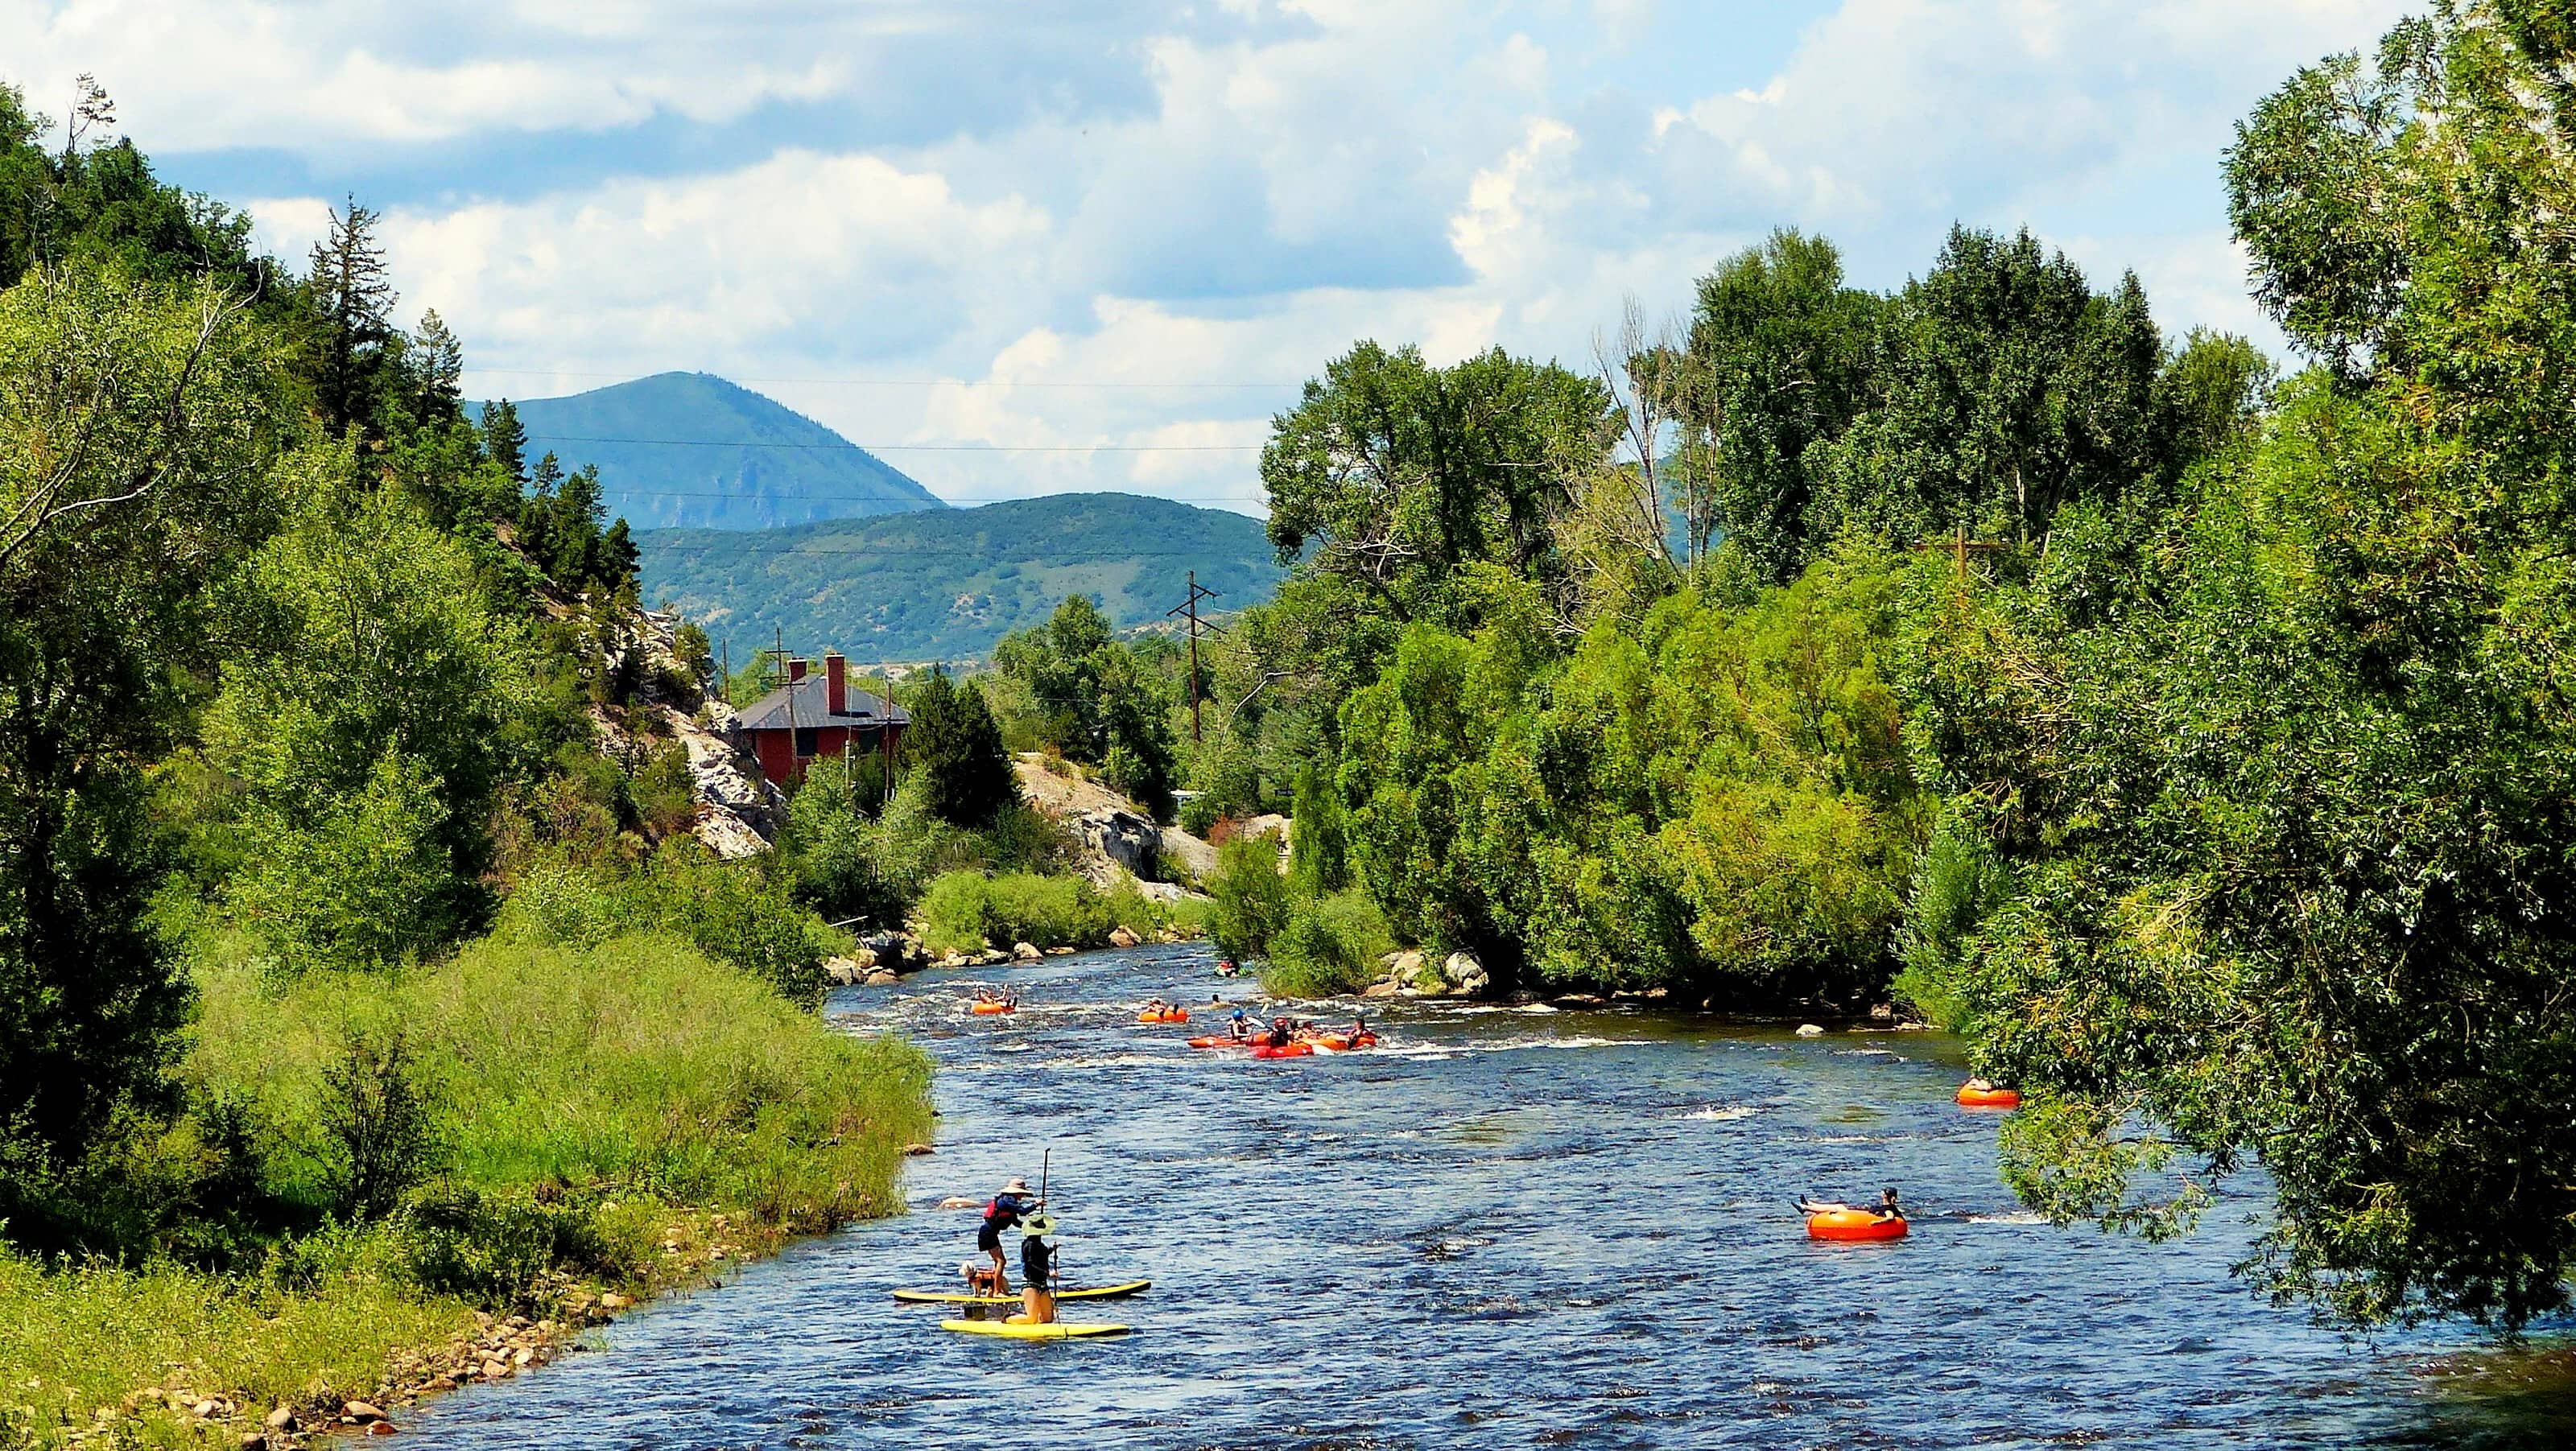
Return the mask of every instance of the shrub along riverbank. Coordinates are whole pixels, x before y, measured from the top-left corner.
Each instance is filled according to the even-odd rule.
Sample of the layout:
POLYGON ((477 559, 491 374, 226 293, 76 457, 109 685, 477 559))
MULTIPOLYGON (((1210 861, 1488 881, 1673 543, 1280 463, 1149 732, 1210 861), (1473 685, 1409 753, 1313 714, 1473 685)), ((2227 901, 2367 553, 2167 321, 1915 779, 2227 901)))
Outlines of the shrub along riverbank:
POLYGON ((835 1034, 757 975, 710 959, 676 936, 648 932, 562 946, 506 913, 495 935, 436 965, 355 980, 321 973, 278 985, 236 943, 218 940, 198 955, 199 1017, 179 1074, 201 1111, 145 1146, 112 1177, 124 1202, 94 1205, 125 1246, 153 1245, 124 1264, 0 1255, 0 1444, 237 1444, 276 1405, 300 1406, 308 1419, 344 1398, 391 1401, 435 1383, 452 1342, 482 1329, 476 1312, 574 1329, 611 1294, 635 1299, 852 1218, 894 1212, 902 1146, 929 1135, 928 1060, 905 1043, 835 1034), (199 1418, 199 1402, 233 1413, 199 1418))

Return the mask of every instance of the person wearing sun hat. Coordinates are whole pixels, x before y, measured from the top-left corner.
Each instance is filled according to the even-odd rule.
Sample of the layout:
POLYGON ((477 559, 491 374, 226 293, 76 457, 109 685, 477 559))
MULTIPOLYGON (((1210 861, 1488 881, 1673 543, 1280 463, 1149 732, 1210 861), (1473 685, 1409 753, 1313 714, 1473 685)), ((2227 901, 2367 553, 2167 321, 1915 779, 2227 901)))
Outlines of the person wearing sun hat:
POLYGON ((1001 1241, 1002 1232, 1018 1225, 1024 1216, 1033 1212, 1044 1202, 1032 1195, 1024 1178, 1014 1176, 1008 1180, 1001 1192, 985 1206, 977 1238, 977 1250, 991 1257, 994 1294, 1008 1295, 1007 1263, 1001 1241))

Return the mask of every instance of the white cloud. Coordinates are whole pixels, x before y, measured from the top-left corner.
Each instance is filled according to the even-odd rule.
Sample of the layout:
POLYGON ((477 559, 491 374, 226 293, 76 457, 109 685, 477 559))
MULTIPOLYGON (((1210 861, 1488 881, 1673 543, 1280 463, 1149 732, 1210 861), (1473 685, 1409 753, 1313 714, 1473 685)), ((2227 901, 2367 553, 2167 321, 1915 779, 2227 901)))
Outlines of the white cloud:
MULTIPOLYGON (((2229 123, 2299 63, 2375 40, 2403 0, 1815 0, 1808 24, 1769 23, 1777 52, 1749 59, 1730 12, 1633 0, 1537 0, 1500 16, 1471 0, 1114 1, 1013 25, 988 5, 709 5, 697 0, 536 8, 478 0, 433 27, 388 4, 0 0, 8 63, 30 82, 95 69, 119 92, 128 126, 155 153, 279 146, 309 160, 448 139, 505 180, 511 152, 678 120, 717 129, 780 101, 863 110, 902 80, 900 124, 827 137, 782 131, 688 167, 657 153, 546 186, 494 186, 469 170, 391 200, 386 232, 410 306, 434 306, 466 336, 480 389, 526 395, 676 366, 739 376, 866 443, 1132 448, 1133 452, 890 452, 891 460, 956 498, 1125 486, 1251 508, 1256 444, 1302 380, 1358 337, 1417 342, 1444 360, 1497 344, 1585 366, 1591 340, 1633 292, 1653 315, 1686 307, 1694 276, 1777 224, 1842 241, 1860 282, 1887 287, 1926 265, 1949 223, 2032 224, 2103 279, 2138 269, 2166 324, 2261 329, 2219 210, 2216 170, 2229 123), (1046 51, 1062 53, 1005 114, 944 93, 990 80, 993 44, 1046 51), (1135 88, 1105 101, 1080 86, 1114 73, 1135 88)), ((320 201, 289 196, 253 203, 265 239, 297 258, 325 220, 320 201)))

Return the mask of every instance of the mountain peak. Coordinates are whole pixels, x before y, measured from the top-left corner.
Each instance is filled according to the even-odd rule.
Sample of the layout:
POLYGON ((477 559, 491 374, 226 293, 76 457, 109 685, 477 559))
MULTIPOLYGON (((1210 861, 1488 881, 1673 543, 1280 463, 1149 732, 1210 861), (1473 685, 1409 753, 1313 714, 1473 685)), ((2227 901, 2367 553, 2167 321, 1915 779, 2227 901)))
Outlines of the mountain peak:
POLYGON ((552 451, 568 469, 598 464, 608 511, 638 528, 679 527, 758 529, 947 507, 925 487, 832 430, 772 399, 712 373, 673 370, 563 397, 514 400, 533 457, 552 451))

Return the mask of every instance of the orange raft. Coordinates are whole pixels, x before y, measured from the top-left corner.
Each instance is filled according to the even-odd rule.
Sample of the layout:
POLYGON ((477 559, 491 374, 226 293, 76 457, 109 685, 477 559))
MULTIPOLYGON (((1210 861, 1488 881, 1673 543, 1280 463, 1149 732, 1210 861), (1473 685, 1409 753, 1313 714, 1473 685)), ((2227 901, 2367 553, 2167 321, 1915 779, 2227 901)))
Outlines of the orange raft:
POLYGON ((969 1010, 974 1015, 987 1015, 1009 1013, 1016 1010, 1012 1005, 1000 1002, 980 1001, 971 1004, 969 1010))
POLYGON ((1136 1021, 1143 1024, 1170 1023, 1185 1023, 1189 1021, 1189 1015, 1186 1010, 1172 1009, 1159 1013, 1147 1011, 1138 1013, 1136 1021))
POLYGON ((2016 1090, 2008 1088, 1979 1088, 1972 1086, 1961 1086, 1956 1095, 1956 1103, 1965 1107, 2013 1109, 2020 1105, 2020 1096, 2016 1090))
POLYGON ((1311 1056, 1314 1051, 1313 1045, 1303 1042, 1292 1042, 1284 1047, 1275 1047, 1263 1042, 1252 1049, 1251 1056, 1258 1059, 1273 1059, 1311 1056))
POLYGON ((1355 1049, 1377 1046, 1379 1040, 1376 1034, 1368 1033, 1355 1036, 1335 1033, 1322 1035, 1309 1040, 1316 1048, 1336 1052, 1343 1052, 1355 1049))
POLYGON ((1872 1211, 1846 1209, 1825 1211, 1806 1217, 1806 1230, 1809 1237, 1818 1240, 1851 1242, 1892 1240, 1904 1237, 1908 1234, 1908 1223, 1902 1216, 1883 1216, 1872 1211))

